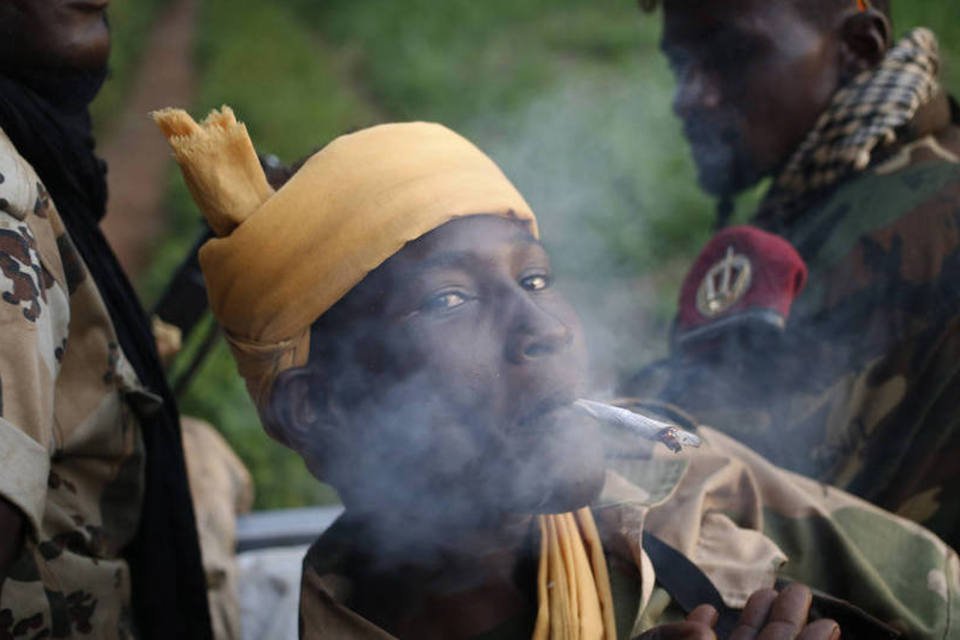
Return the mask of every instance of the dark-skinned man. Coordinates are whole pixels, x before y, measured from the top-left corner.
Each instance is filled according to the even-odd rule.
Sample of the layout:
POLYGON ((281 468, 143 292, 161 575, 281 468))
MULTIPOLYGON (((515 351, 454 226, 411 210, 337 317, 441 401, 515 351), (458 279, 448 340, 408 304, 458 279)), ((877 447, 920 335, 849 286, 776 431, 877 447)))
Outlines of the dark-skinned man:
POLYGON ((106 199, 105 166, 94 154, 87 107, 104 81, 111 38, 106 20, 107 1, 11 0, 0 4, 0 321, 0 597, 0 637, 205 638, 210 636, 204 580, 184 466, 176 409, 166 387, 148 321, 99 228, 106 199))
POLYGON ((719 198, 722 219, 733 196, 769 176, 773 183, 748 226, 724 229, 707 245, 683 284, 670 359, 641 373, 627 386, 632 393, 656 393, 751 446, 777 464, 843 488, 931 528, 953 545, 960 545, 960 368, 960 133, 957 108, 937 80, 939 60, 935 35, 921 28, 893 42, 888 3, 851 0, 665 0, 662 46, 678 81, 674 109, 684 125, 703 189, 719 198))
POLYGON ((957 590, 956 553, 924 529, 842 492, 774 467, 729 437, 703 427, 703 447, 679 455, 606 429, 573 404, 589 388, 583 336, 577 315, 556 286, 531 208, 495 164, 474 145, 443 126, 429 123, 385 124, 340 137, 312 156, 276 192, 267 184, 244 126, 225 107, 199 125, 181 110, 155 114, 170 141, 191 192, 216 234, 199 253, 212 306, 268 433, 300 454, 313 474, 337 488, 346 511, 315 543, 305 558, 301 596, 301 635, 306 638, 459 638, 514 639, 715 638, 751 639, 835 640, 840 629, 847 639, 897 637, 869 613, 919 639, 956 635, 950 606, 957 590), (861 607, 816 597, 817 620, 809 621, 810 591, 796 584, 774 591, 779 579, 802 581, 861 607))

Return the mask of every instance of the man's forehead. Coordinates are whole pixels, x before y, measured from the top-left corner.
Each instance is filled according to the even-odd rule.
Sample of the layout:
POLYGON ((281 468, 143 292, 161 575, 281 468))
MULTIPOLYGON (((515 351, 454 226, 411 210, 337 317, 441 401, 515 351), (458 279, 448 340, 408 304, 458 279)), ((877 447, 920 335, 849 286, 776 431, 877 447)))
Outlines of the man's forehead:
MULTIPOLYGON (((653 12, 663 4, 668 4, 674 1, 674 0, 638 0, 638 5, 643 12, 653 12)), ((869 10, 874 5, 870 0, 846 0, 862 12, 869 10)), ((691 6, 696 4, 698 0, 675 0, 682 5, 691 6)), ((810 0, 778 0, 782 2, 789 2, 794 3, 798 1, 802 2, 810 0)), ((777 0, 766 0, 770 3, 779 1, 777 0)))
POLYGON ((537 243, 525 222, 492 215, 478 215, 454 219, 420 238, 409 245, 412 254, 422 257, 429 253, 448 252, 455 252, 467 250, 479 250, 489 246, 519 243, 526 244, 537 243))
POLYGON ((770 8, 770 3, 759 0, 727 0, 710 2, 710 0, 663 0, 663 10, 665 26, 668 31, 696 32, 707 31, 737 23, 756 13, 770 8))
POLYGON ((873 8, 874 0, 711 0, 637 0, 641 10, 648 13, 655 11, 659 7, 663 7, 666 16, 698 13, 705 16, 709 12, 743 12, 750 10, 769 9, 773 8, 810 9, 810 3, 817 3, 813 8, 825 11, 842 11, 848 8, 855 9, 860 12, 865 12, 873 8))
POLYGON ((527 223, 495 216, 478 215, 453 220, 408 245, 397 256, 397 263, 405 269, 414 269, 418 271, 468 265, 473 262, 508 256, 512 251, 533 249, 543 251, 541 244, 531 233, 527 223))
POLYGON ((700 45, 710 45, 717 34, 740 34, 746 36, 757 36, 772 37, 793 27, 802 28, 807 27, 796 7, 795 0, 664 0, 664 41, 693 41, 700 45))

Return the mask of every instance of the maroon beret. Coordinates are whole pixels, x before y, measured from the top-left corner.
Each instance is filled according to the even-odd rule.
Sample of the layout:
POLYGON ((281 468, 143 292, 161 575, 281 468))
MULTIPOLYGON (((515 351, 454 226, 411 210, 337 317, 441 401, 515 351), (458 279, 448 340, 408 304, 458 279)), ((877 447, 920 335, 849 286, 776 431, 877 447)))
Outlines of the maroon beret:
POLYGON ((778 236, 751 226, 737 226, 725 229, 714 236, 702 251, 684 281, 680 294, 678 315, 674 326, 674 340, 678 344, 717 336, 725 330, 756 325, 778 331, 784 330, 793 301, 806 283, 807 268, 802 258, 790 243, 778 236))

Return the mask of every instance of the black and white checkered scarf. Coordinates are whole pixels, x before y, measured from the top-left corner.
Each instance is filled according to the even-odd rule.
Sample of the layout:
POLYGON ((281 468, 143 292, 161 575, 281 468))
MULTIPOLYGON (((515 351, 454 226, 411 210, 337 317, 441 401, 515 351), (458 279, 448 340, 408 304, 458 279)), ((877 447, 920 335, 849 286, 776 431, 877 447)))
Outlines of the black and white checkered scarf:
POLYGON ((936 37, 929 29, 916 28, 893 48, 878 67, 862 73, 836 93, 831 104, 777 177, 759 209, 756 219, 761 222, 770 221, 784 222, 801 213, 807 197, 830 187, 852 174, 868 169, 878 152, 892 147, 921 107, 938 95, 939 46, 936 37))

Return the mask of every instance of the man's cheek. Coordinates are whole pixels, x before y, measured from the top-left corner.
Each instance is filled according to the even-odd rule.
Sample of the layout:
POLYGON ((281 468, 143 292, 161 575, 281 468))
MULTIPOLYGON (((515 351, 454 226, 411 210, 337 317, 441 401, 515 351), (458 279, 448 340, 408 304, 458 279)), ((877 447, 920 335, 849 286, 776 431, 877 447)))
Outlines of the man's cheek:
POLYGON ((434 444, 431 454, 425 463, 430 465, 436 475, 449 481, 472 483, 479 479, 484 480, 483 464, 492 455, 496 455, 496 450, 486 438, 480 437, 473 428, 463 423, 453 422, 436 424, 434 444), (464 478, 465 474, 478 477, 464 478))
POLYGON ((461 406, 475 410, 481 407, 492 409, 498 408, 495 399, 501 386, 506 383, 507 374, 504 361, 499 357, 503 352, 503 347, 493 344, 481 336, 471 337, 458 336, 459 342, 436 343, 433 348, 433 354, 429 363, 435 388, 461 406))

